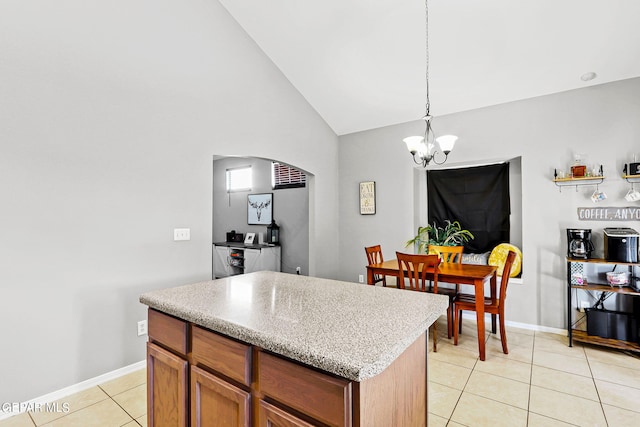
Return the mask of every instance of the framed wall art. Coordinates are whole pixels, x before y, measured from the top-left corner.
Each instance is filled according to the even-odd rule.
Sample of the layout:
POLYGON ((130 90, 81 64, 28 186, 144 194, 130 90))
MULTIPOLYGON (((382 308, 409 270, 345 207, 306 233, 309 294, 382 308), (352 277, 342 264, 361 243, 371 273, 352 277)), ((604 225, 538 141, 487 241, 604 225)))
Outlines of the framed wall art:
POLYGON ((365 182, 360 182, 359 187, 360 213, 362 215, 372 215, 376 213, 376 204, 375 181, 367 181, 365 182))
POLYGON ((248 195, 248 225, 268 225, 271 223, 273 216, 273 193, 264 193, 262 194, 252 194, 248 195))

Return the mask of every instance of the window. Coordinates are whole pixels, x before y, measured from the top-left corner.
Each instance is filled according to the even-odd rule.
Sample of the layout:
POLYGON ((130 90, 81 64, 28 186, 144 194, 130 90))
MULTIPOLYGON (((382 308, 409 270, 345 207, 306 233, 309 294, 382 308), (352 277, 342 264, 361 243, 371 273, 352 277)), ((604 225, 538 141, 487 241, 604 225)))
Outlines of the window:
POLYGON ((448 219, 452 221, 456 220, 460 222, 463 228, 468 229, 474 234, 475 238, 465 244, 465 251, 476 253, 488 252, 499 243, 510 242, 510 218, 509 163, 502 163, 475 167, 427 171, 427 178, 429 223, 437 222, 440 226, 448 219))
POLYGON ((229 169, 226 170, 226 186, 227 192, 246 191, 251 190, 252 180, 252 173, 251 166, 246 166, 248 167, 244 167, 229 169))
POLYGON ((297 188, 306 186, 306 175, 302 171, 285 164, 277 162, 272 162, 272 185, 273 189, 297 188))

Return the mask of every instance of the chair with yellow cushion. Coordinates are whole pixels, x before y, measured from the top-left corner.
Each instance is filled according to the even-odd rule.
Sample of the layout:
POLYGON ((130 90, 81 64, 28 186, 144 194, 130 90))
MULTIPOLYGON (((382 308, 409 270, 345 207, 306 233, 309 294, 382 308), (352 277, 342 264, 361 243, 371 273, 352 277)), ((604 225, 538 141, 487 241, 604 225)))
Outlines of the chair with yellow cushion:
POLYGON ((500 243, 491 252, 488 259, 488 264, 497 267, 497 275, 502 277, 504 265, 507 259, 509 252, 513 252, 516 254, 512 264, 510 272, 510 277, 516 277, 521 273, 522 261, 522 252, 516 246, 506 243, 500 243))

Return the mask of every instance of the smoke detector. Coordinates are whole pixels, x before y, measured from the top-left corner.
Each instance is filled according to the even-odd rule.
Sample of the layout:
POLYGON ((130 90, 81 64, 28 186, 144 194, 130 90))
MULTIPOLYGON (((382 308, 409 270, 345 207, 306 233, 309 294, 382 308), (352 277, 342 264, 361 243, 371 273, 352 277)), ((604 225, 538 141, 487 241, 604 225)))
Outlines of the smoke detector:
POLYGON ((598 75, 594 72, 588 72, 586 73, 585 73, 580 77, 582 81, 586 81, 584 82, 590 81, 596 78, 597 76, 598 75))

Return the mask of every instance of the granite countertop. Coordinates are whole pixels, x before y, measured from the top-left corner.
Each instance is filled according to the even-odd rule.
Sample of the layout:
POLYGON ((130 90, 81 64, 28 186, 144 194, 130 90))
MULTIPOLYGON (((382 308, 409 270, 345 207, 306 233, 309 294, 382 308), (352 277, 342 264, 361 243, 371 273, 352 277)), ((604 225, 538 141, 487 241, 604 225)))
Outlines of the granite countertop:
POLYGON ((381 373, 441 315, 446 311, 448 300, 446 296, 275 272, 264 271, 149 292, 140 296, 140 302, 155 309, 275 353, 351 380, 361 381, 381 373))

